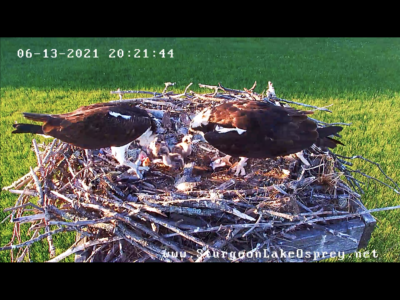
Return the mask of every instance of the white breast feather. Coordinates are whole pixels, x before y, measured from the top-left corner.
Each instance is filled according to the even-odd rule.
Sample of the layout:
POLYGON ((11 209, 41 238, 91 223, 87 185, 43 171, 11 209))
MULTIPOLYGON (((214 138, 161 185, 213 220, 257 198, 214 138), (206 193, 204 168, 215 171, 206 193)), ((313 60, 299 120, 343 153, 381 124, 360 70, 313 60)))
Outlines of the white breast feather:
POLYGON ((122 115, 122 114, 110 111, 109 114, 114 117, 116 117, 120 116, 125 119, 130 119, 131 117, 132 116, 122 115))
POLYGON ((136 139, 139 141, 140 145, 146 147, 150 145, 150 144, 154 139, 156 137, 151 130, 151 127, 150 127, 138 138, 136 139))
POLYGON ((129 147, 131 143, 131 142, 123 146, 119 147, 111 147, 111 150, 113 155, 121 165, 126 161, 125 154, 126 156, 126 152, 129 147))
POLYGON ((242 134, 242 133, 246 132, 246 130, 240 129, 236 127, 237 128, 224 128, 218 125, 215 128, 216 131, 220 133, 224 133, 232 131, 237 131, 238 134, 242 134))

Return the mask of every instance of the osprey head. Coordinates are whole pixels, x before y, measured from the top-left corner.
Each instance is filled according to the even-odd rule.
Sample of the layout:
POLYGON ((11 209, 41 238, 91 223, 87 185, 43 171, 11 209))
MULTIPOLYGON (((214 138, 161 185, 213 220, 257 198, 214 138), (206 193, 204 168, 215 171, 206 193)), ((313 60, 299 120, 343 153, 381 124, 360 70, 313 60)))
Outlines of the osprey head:
POLYGON ((191 134, 187 134, 189 135, 185 135, 182 139, 182 142, 187 144, 191 144, 192 142, 193 136, 191 134))
POLYGON ((159 153, 161 156, 164 155, 169 155, 169 153, 170 153, 167 145, 163 143, 161 144, 162 146, 160 148, 159 153))
POLYGON ((196 115, 192 120, 190 124, 189 132, 192 133, 197 133, 195 132, 203 133, 203 132, 208 124, 211 113, 211 109, 210 108, 206 108, 196 115))

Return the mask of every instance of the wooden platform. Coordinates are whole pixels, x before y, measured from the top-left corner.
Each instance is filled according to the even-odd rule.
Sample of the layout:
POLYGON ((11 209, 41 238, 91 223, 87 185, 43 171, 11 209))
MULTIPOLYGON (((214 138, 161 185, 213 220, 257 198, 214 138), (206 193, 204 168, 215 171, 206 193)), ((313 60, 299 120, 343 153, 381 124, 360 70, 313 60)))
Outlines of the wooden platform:
MULTIPOLYGON (((347 220, 343 220, 337 223, 328 225, 319 225, 311 230, 298 231, 290 234, 295 236, 295 240, 278 242, 279 247, 286 253, 293 253, 292 256, 281 257, 282 261, 291 262, 311 262, 355 252, 367 246, 377 222, 371 214, 366 213, 357 218, 347 220), (340 233, 346 235, 341 237, 340 233)), ((367 210, 361 202, 357 201, 353 204, 357 212, 365 211, 367 210)), ((262 258, 257 260, 260 262, 266 260, 262 258)))

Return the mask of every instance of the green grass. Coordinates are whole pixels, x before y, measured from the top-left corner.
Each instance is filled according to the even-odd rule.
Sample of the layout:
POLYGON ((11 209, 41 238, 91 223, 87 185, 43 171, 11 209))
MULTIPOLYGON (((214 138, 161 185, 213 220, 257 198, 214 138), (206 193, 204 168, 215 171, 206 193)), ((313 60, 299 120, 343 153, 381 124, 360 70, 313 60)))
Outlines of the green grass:
MULTIPOLYGON (((379 163, 388 175, 399 183, 400 179, 400 56, 400 38, 184 38, 1 38, 0 43, 1 61, 0 187, 6 186, 28 172, 30 166, 36 166, 35 156, 31 148, 32 135, 11 135, 11 123, 24 121, 21 112, 61 113, 73 110, 79 106, 116 99, 115 95, 110 95, 110 90, 123 89, 161 91, 167 81, 177 82, 175 89, 181 91, 191 82, 193 91, 204 92, 197 83, 214 85, 220 82, 226 87, 242 89, 251 87, 257 81, 256 92, 262 93, 269 80, 273 82, 278 96, 285 99, 323 106, 333 103, 332 114, 321 112, 316 113, 316 118, 326 121, 351 122, 353 126, 344 128, 342 141, 347 145, 337 149, 337 153, 349 156, 358 154, 379 163), (44 59, 41 55, 30 58, 18 58, 17 49, 29 49, 33 52, 43 52, 46 48, 50 57, 52 48, 68 54, 68 49, 86 49, 97 50, 99 58, 69 58, 62 56, 44 59), (127 50, 134 54, 134 49, 149 49, 150 58, 127 58, 127 50), (173 50, 174 58, 151 58, 152 50, 173 50), (125 49, 125 58, 109 58, 110 49, 125 49)), ((366 251, 376 250, 378 258, 356 258, 354 254, 346 256, 345 261, 371 261, 400 262, 400 210, 375 213, 377 225, 366 251)), ((387 188, 370 181, 362 200, 368 209, 399 205, 400 197, 387 188)), ((34 244, 31 249, 31 260, 40 262, 48 259, 47 242, 34 244)), ((14 205, 17 197, 2 190, 0 194, 0 222, 8 215, 3 209, 14 205)), ((67 249, 74 241, 74 234, 58 234, 54 238, 58 254, 67 249)), ((8 243, 12 235, 12 225, 7 221, 0 225, 0 248, 8 243)), ((355 161, 355 166, 370 175, 385 180, 375 166, 362 161, 355 161)), ((10 262, 10 251, 2 251, 0 255, 0 262, 10 262)), ((21 228, 25 233, 29 227, 25 224, 21 228)), ((37 141, 44 141, 43 137, 37 137, 37 141)), ((65 260, 72 261, 72 256, 65 260)))

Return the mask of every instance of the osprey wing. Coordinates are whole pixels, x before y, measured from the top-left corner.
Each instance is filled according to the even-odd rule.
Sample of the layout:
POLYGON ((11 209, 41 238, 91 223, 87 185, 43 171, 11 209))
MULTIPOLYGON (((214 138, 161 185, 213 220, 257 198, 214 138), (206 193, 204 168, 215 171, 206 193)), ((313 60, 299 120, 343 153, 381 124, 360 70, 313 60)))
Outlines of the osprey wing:
POLYGON ((93 149, 114 146, 118 147, 125 145, 139 137, 148 129, 153 126, 151 119, 147 112, 133 106, 112 103, 114 104, 104 103, 106 104, 97 104, 81 108, 73 112, 59 115, 52 115, 52 118, 44 124, 43 129, 44 133, 76 146, 89 149, 93 149))
POLYGON ((318 136, 315 123, 306 117, 313 112, 304 111, 276 106, 266 102, 254 101, 237 101, 233 102, 228 102, 214 108, 211 112, 209 120, 208 129, 204 136, 207 141, 215 147, 227 154, 234 156, 255 157, 273 157, 295 153, 312 145, 317 140, 318 136))

